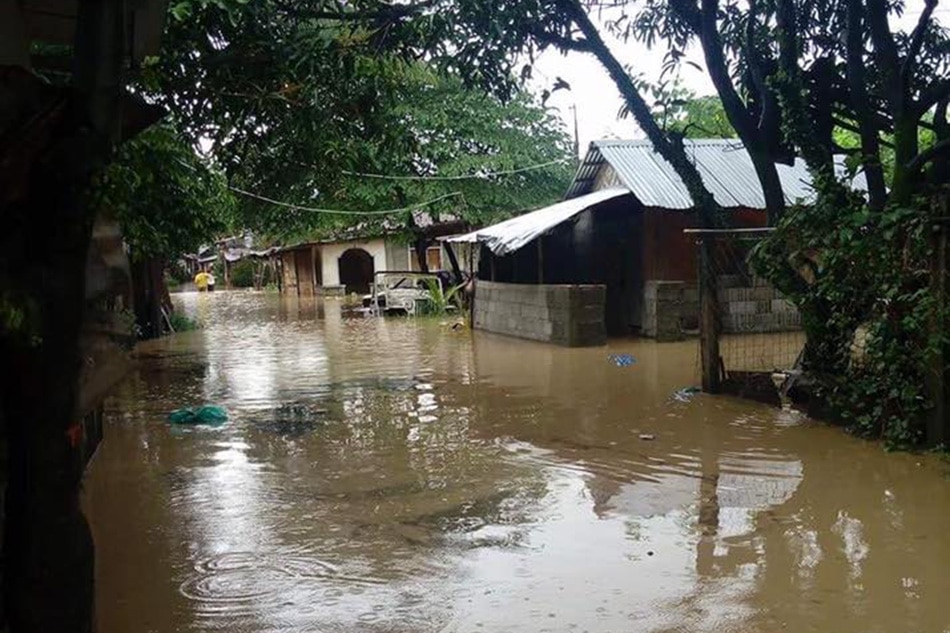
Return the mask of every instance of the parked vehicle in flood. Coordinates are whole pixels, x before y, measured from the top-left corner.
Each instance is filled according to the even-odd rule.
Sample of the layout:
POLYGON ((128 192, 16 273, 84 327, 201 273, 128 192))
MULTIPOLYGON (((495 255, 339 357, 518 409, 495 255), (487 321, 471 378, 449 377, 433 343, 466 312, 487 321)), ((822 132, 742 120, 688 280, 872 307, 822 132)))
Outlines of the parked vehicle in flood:
POLYGON ((439 273, 424 273, 413 271, 382 271, 375 273, 372 293, 363 297, 363 306, 371 311, 374 316, 399 314, 412 316, 430 312, 433 306, 439 305, 442 311, 450 311, 455 308, 446 301, 447 292, 445 282, 439 273))

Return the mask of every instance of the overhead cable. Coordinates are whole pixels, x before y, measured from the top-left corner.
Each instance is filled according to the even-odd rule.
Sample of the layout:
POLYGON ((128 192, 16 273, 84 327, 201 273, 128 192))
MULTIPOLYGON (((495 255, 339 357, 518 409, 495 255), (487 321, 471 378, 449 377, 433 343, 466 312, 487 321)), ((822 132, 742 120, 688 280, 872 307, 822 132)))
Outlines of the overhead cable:
POLYGON ((453 192, 434 198, 430 200, 407 206, 393 209, 376 211, 358 211, 334 209, 328 209, 308 207, 276 200, 231 186, 229 189, 235 192, 245 196, 272 204, 296 210, 317 213, 356 216, 371 216, 391 214, 408 211, 431 205, 442 200, 462 195, 462 192, 458 191, 453 192))

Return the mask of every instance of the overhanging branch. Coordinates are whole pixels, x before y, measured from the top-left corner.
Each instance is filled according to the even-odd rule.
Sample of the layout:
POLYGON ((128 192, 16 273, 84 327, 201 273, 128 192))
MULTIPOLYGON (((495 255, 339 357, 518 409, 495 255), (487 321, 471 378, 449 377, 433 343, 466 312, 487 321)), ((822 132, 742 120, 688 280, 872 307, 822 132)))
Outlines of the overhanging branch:
POLYGON ((905 58, 901 67, 900 75, 901 87, 905 94, 909 89, 910 82, 913 72, 917 57, 923 44, 924 38, 933 13, 938 3, 938 0, 925 0, 925 6, 918 19, 917 25, 911 35, 911 41, 905 58))
POLYGON ((944 154, 950 154, 950 139, 944 139, 925 150, 919 154, 911 161, 907 165, 907 169, 911 174, 915 174, 921 170, 926 164, 934 160, 944 154))

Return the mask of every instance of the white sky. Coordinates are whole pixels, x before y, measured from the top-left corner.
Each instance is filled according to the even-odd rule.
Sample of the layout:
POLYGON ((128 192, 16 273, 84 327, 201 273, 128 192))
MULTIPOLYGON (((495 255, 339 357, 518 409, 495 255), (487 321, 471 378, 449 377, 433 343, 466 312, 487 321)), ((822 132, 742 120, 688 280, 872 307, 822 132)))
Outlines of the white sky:
MULTIPOLYGON (((576 105, 581 155, 585 154, 589 141, 613 138, 641 138, 643 134, 632 118, 618 119, 618 113, 623 103, 616 86, 593 55, 574 52, 565 55, 555 50, 549 50, 538 57, 534 70, 533 88, 538 92, 553 85, 557 77, 561 77, 572 86, 570 91, 560 90, 551 95, 547 103, 559 112, 568 130, 573 134, 573 115, 570 107, 576 105)), ((621 62, 654 83, 660 79, 664 49, 650 51, 646 46, 632 40, 626 43, 610 38, 603 29, 601 32, 611 49, 621 62)), ((684 63, 680 72, 681 84, 698 95, 715 94, 708 75, 684 63)), ((906 0, 906 14, 894 23, 896 27, 906 30, 913 28, 924 4, 923 0, 906 0)), ((939 5, 933 16, 944 25, 950 22, 950 8, 939 5)), ((687 59, 704 67, 701 50, 696 47, 687 51, 687 59)))

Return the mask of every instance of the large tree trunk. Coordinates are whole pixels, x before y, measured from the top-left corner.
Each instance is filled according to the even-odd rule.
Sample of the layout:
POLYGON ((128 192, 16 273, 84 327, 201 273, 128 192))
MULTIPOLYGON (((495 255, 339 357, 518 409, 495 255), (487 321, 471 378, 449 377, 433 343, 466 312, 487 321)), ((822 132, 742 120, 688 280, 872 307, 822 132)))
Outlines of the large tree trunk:
POLYGON ((163 335, 165 330, 162 308, 168 308, 166 299, 167 291, 164 281, 164 261, 157 258, 146 258, 132 262, 131 269, 133 292, 133 303, 136 322, 142 337, 148 339, 157 338, 163 335))

